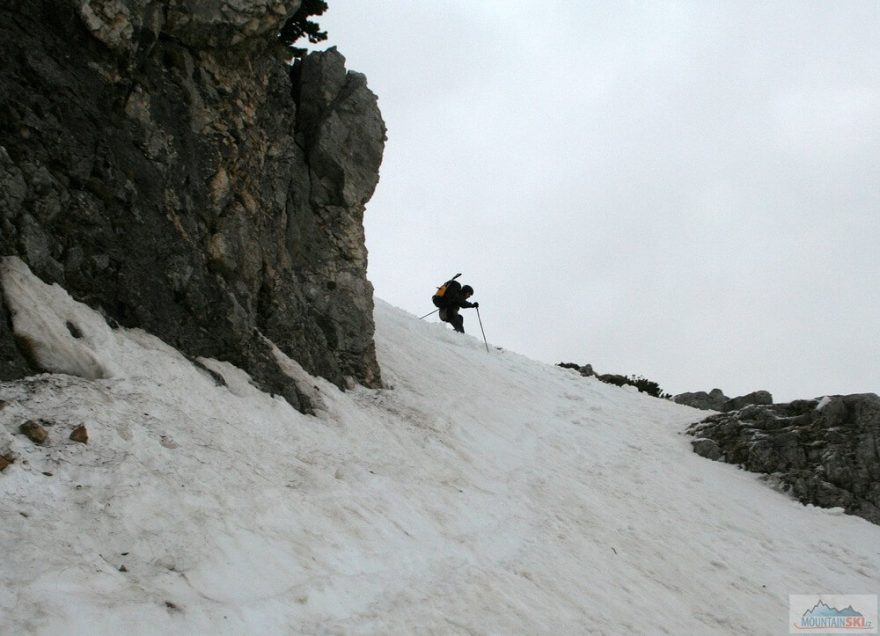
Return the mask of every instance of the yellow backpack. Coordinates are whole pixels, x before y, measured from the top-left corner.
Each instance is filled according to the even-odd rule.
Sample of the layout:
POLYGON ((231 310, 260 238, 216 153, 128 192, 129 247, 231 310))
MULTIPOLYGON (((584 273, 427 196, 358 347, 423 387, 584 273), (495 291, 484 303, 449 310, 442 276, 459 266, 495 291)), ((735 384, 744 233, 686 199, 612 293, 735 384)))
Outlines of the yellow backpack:
POLYGON ((432 297, 433 304, 437 307, 441 307, 445 306, 446 296, 450 290, 458 290, 462 287, 455 279, 459 277, 462 273, 458 273, 451 279, 447 281, 437 289, 436 293, 432 297))

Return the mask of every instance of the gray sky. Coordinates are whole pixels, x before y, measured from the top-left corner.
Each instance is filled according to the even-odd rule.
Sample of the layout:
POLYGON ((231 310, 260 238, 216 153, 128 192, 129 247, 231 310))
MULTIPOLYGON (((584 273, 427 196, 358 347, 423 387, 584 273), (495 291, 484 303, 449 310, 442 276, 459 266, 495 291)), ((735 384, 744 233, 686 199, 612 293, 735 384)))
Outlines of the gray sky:
MULTIPOLYGON (((489 342, 545 362, 592 363, 597 371, 644 375, 671 393, 722 388, 729 397, 767 388, 778 402, 833 393, 880 392, 880 255, 880 1, 761 1, 625 2, 474 0, 327 0, 330 7, 319 23, 342 53, 349 69, 365 73, 387 123, 388 137, 380 183, 365 215, 370 275, 378 297, 420 316, 430 311, 433 288, 458 271, 474 287, 489 342)), ((480 338, 476 313, 465 309, 465 329, 480 338)))

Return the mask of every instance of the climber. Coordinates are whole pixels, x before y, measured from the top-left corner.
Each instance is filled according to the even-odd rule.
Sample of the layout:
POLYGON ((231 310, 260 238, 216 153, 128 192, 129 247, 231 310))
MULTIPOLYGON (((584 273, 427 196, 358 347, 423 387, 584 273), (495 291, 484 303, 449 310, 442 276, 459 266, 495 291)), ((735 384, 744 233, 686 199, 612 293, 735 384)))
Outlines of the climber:
POLYGON ((442 321, 450 323, 457 332, 464 333, 463 323, 465 319, 458 313, 461 308, 479 308, 479 303, 472 303, 467 300, 473 295, 473 288, 467 284, 463 286, 453 278, 440 287, 432 299, 435 305, 439 307, 439 316, 442 321))

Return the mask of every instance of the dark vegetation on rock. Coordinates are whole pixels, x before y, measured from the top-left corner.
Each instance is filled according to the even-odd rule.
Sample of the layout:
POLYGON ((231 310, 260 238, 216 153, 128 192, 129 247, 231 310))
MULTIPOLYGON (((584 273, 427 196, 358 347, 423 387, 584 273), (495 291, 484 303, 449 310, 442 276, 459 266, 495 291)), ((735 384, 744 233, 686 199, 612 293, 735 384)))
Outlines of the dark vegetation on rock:
POLYGON ((575 363, 558 363, 557 366, 574 370, 586 377, 595 377, 602 382, 619 386, 635 386, 639 391, 658 398, 667 399, 671 397, 668 393, 665 393, 657 383, 641 376, 627 376, 616 374, 596 374, 590 364, 583 365, 579 365, 575 363))
MULTIPOLYGON (((261 387, 308 411, 308 400, 276 363, 272 343, 311 373, 343 386, 351 379, 373 388, 382 385, 373 342, 372 287, 366 278, 367 257, 362 223, 365 206, 377 185, 386 132, 375 98, 362 75, 346 71, 343 57, 335 50, 310 54, 289 67, 289 52, 277 35, 300 2, 149 2, 145 0, 17 0, 0 6, 0 256, 17 255, 44 281, 60 283, 74 298, 101 310, 111 324, 145 328, 188 355, 226 360, 246 370, 261 387)), ((19 378, 36 371, 13 336, 11 315, 0 294, 0 381, 19 378)))
POLYGON ((314 16, 321 16, 327 9, 327 4, 322 0, 302 0, 300 6, 283 25, 279 33, 279 38, 281 42, 291 48, 292 54, 297 57, 301 57, 306 53, 306 49, 293 46, 301 38, 306 37, 310 43, 317 43, 326 40, 327 36, 326 31, 321 31, 319 25, 310 18, 314 16))

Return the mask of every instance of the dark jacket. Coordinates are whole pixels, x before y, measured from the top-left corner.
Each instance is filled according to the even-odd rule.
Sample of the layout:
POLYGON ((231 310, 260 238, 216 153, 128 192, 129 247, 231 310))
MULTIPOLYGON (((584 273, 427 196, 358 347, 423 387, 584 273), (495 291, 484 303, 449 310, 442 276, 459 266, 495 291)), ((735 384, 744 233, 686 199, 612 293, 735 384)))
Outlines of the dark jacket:
POLYGON ((471 308, 475 307, 475 304, 470 302, 466 299, 461 286, 457 281, 453 281, 449 286, 444 296, 444 307, 449 308, 471 308))

